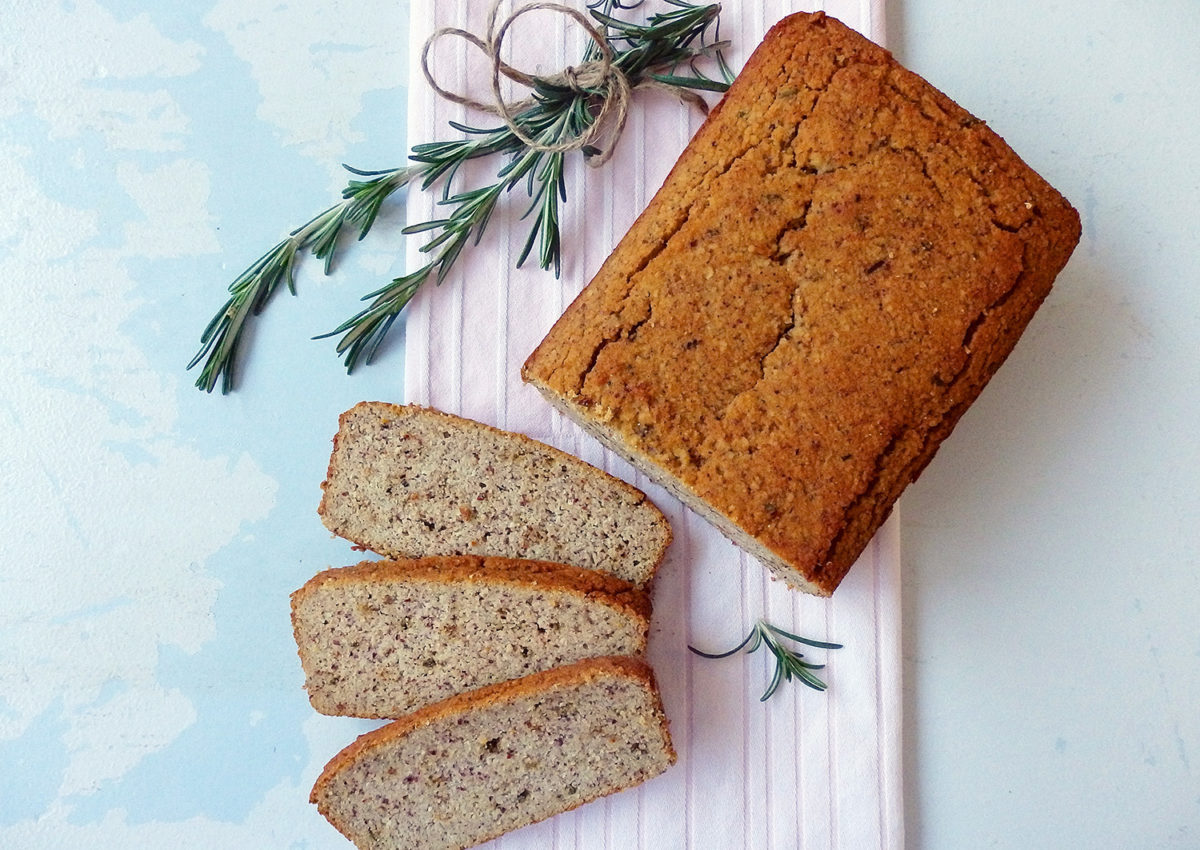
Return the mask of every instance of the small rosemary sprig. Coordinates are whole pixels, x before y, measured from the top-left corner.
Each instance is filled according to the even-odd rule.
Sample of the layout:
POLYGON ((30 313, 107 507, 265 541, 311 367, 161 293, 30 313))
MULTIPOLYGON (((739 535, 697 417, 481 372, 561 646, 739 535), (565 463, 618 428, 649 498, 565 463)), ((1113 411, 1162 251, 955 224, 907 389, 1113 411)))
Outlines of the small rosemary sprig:
POLYGON ((371 228, 385 199, 410 181, 418 169, 413 167, 377 172, 365 172, 345 166, 354 175, 371 178, 367 180, 351 180, 343 193, 343 201, 325 210, 292 232, 246 269, 229 287, 230 297, 202 332, 200 349, 189 364, 188 370, 204 362, 195 386, 210 393, 220 380, 223 394, 234 389, 238 349, 250 318, 259 314, 282 282, 295 295, 294 269, 300 253, 309 248, 316 258, 324 260, 324 273, 329 274, 342 231, 347 225, 358 228, 358 240, 364 238, 371 228))
MULTIPOLYGON (((239 352, 249 321, 261 312, 282 284, 295 296, 294 270, 299 256, 307 249, 324 262, 324 273, 329 273, 346 231, 356 231, 359 241, 369 233, 386 198, 411 183, 425 190, 441 183, 445 217, 405 227, 403 234, 432 234, 420 250, 430 256, 427 263, 363 297, 368 305, 322 337, 340 336, 336 349, 349 371, 373 359, 391 326, 423 284, 432 278, 440 285, 467 244, 478 243, 500 198, 523 183, 531 203, 525 217, 533 220, 516 264, 519 268, 535 250, 539 267, 561 273, 560 204, 566 201, 564 173, 567 151, 531 147, 507 125, 485 130, 450 122, 466 139, 415 145, 405 167, 379 171, 350 170, 355 177, 342 192, 342 200, 291 233, 248 268, 229 287, 229 298, 203 331, 200 348, 187 368, 203 365, 195 386, 210 393, 219 383, 224 394, 235 388, 239 352), (469 160, 494 155, 509 158, 490 185, 471 189, 451 189, 457 170, 469 160)), ((624 75, 631 89, 650 81, 683 91, 725 91, 733 76, 720 53, 721 44, 707 43, 708 29, 717 23, 719 4, 696 5, 678 0, 665 0, 673 9, 650 16, 643 25, 620 20, 611 13, 641 5, 617 0, 597 0, 586 5, 612 52, 611 65, 624 75), (696 68, 698 59, 715 57, 722 79, 710 79, 696 68), (686 65, 689 74, 676 73, 686 65)), ((583 137, 600 117, 607 93, 601 88, 582 89, 535 77, 529 101, 510 116, 523 136, 549 148, 583 137)), ((599 46, 591 42, 582 61, 594 62, 600 54, 599 46)), ((586 158, 600 152, 587 144, 581 150, 586 158)))
POLYGON ((706 658, 722 658, 730 656, 745 648, 748 653, 753 653, 762 645, 766 646, 775 658, 775 668, 770 682, 759 701, 765 701, 775 693, 781 683, 789 681, 794 677, 809 687, 819 691, 826 691, 827 685, 812 672, 826 666, 805 661, 802 654, 782 644, 780 639, 784 638, 810 647, 829 650, 842 648, 841 644, 813 640, 785 631, 760 618, 745 639, 730 651, 719 653, 707 653, 688 645, 691 652, 706 658))

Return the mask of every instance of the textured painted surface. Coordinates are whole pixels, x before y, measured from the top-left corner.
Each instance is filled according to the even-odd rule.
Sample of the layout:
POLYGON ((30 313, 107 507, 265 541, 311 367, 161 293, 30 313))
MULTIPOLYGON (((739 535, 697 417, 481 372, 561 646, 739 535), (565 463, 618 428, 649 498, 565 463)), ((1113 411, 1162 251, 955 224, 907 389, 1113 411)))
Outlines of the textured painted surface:
POLYGON ((307 789, 326 756, 323 724, 304 699, 287 617, 287 593, 327 563, 350 562, 345 548, 331 544, 314 511, 337 412, 358 395, 400 396, 399 358, 388 368, 348 381, 326 343, 310 342, 392 267, 396 244, 373 243, 343 265, 336 302, 310 273, 300 276, 302 300, 276 303, 257 338, 243 393, 229 398, 203 396, 183 369, 228 280, 282 233, 329 203, 342 180, 339 162, 388 166, 402 155, 406 96, 406 5, 309 1, 170 4, 100 0, 61 3, 18 0, 0 15, 0 141, 0 521, 0 845, 7 848, 344 846, 307 803, 307 789))

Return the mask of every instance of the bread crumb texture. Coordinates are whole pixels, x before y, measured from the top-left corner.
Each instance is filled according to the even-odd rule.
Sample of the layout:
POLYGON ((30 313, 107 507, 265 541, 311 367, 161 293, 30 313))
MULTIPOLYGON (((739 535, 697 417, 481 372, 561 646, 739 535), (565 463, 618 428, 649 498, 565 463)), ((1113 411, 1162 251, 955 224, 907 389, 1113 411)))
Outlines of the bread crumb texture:
POLYGON ((433 705, 363 736, 332 759, 314 786, 311 798, 324 816, 359 848, 383 850, 460 850, 644 781, 666 770, 676 759, 650 668, 631 657, 589 660, 470 693, 433 705))
POLYGON ((336 534, 390 558, 469 554, 552 561, 605 572, 639 585, 648 584, 664 556, 672 535, 667 520, 642 492, 624 482, 561 451, 523 436, 421 406, 363 402, 341 416, 319 511, 325 525, 336 534))
POLYGON ((551 563, 465 556, 447 556, 405 561, 370 562, 321 572, 292 595, 292 620, 310 701, 321 714, 393 719, 418 708, 465 691, 593 657, 613 655, 640 655, 645 652, 650 614, 649 597, 625 581, 593 571, 551 563))
POLYGON ((903 488, 915 478, 1012 348, 1079 239, 1079 219, 1072 207, 987 127, 870 41, 821 13, 789 16, 772 29, 627 236, 525 364, 523 375, 555 405, 693 507, 793 586, 824 596, 832 592, 888 514, 903 488))

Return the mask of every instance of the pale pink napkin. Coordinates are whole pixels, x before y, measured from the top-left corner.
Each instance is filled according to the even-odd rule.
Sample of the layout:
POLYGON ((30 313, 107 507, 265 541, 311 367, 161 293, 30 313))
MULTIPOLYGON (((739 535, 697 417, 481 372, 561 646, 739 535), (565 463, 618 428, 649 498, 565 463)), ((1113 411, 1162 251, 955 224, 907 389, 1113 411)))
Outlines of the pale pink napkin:
MULTIPOLYGON (((830 601, 790 591, 708 525, 556 413, 518 377, 521 364, 642 210, 702 120, 696 111, 655 90, 636 94, 625 133, 607 167, 589 170, 576 160, 569 171, 562 225, 564 258, 561 281, 533 266, 513 269, 529 223, 517 221, 529 202, 522 193, 509 197, 477 248, 467 250, 443 286, 424 290, 410 307, 406 328, 406 398, 547 441, 644 489, 671 519, 676 539, 656 581, 650 657, 660 684, 680 763, 646 784, 503 837, 488 846, 508 850, 591 848, 614 850, 849 848, 902 847, 899 538, 896 516, 889 521, 830 601), (826 694, 789 683, 765 704, 758 701, 772 670, 766 650, 721 660, 704 660, 689 653, 688 643, 712 650, 736 645, 759 616, 798 633, 846 644, 839 652, 806 651, 808 657, 828 661, 826 694)), ((412 1, 409 144, 450 138, 449 119, 491 127, 495 121, 434 97, 417 66, 423 43, 435 28, 451 26, 482 33, 490 3, 412 1)), ((541 46, 537 67, 521 64, 524 70, 549 72, 579 61, 586 37, 563 17, 541 11, 524 17, 512 39, 541 46)), ((727 56, 736 71, 773 22, 791 12, 813 10, 812 5, 756 1, 725 4, 720 34, 734 43, 727 56)), ((457 91, 486 79, 481 58, 464 41, 446 41, 436 47, 437 75, 442 87, 457 91)), ((883 29, 883 0, 827 2, 824 10, 880 42, 883 29)), ((412 192, 408 202, 408 222, 436 218, 435 193, 412 192)), ((463 171, 467 181, 494 175, 495 162, 463 171)), ((650 2, 623 14, 643 16, 662 4, 650 2)), ((415 238, 407 259, 410 269, 422 260, 415 238)))

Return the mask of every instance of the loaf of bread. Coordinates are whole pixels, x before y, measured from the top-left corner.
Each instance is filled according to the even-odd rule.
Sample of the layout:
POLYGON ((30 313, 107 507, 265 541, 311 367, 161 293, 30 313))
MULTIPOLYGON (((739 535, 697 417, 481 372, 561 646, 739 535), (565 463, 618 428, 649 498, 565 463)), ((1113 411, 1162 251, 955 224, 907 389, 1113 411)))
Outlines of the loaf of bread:
POLYGON ((672 534, 663 514, 636 488, 559 450, 520 435, 424 407, 364 401, 341 416, 319 510, 324 524, 334 533, 392 559, 463 554, 552 561, 605 572, 640 586, 649 582, 664 556, 672 534))
POLYGON ((310 798, 330 823, 360 848, 383 850, 460 850, 644 781, 666 770, 676 760, 651 669, 638 659, 614 657, 588 660, 453 697, 361 736, 329 762, 315 784, 310 798))
POLYGON ((625 581, 594 571, 552 563, 469 556, 444 556, 405 561, 368 562, 321 572, 292 595, 292 620, 310 702, 319 713, 372 718, 395 718, 459 693, 587 658, 612 655, 640 655, 645 652, 650 613, 649 596, 625 581))
POLYGON ((685 151, 660 190, 604 265, 524 364, 523 374, 552 404, 664 486, 794 587, 824 596, 831 594, 888 514, 904 487, 915 478, 1011 350, 1073 250, 1080 233, 1079 217, 1063 197, 1017 157, 996 134, 879 47, 828 16, 796 14, 775 25, 685 151))

